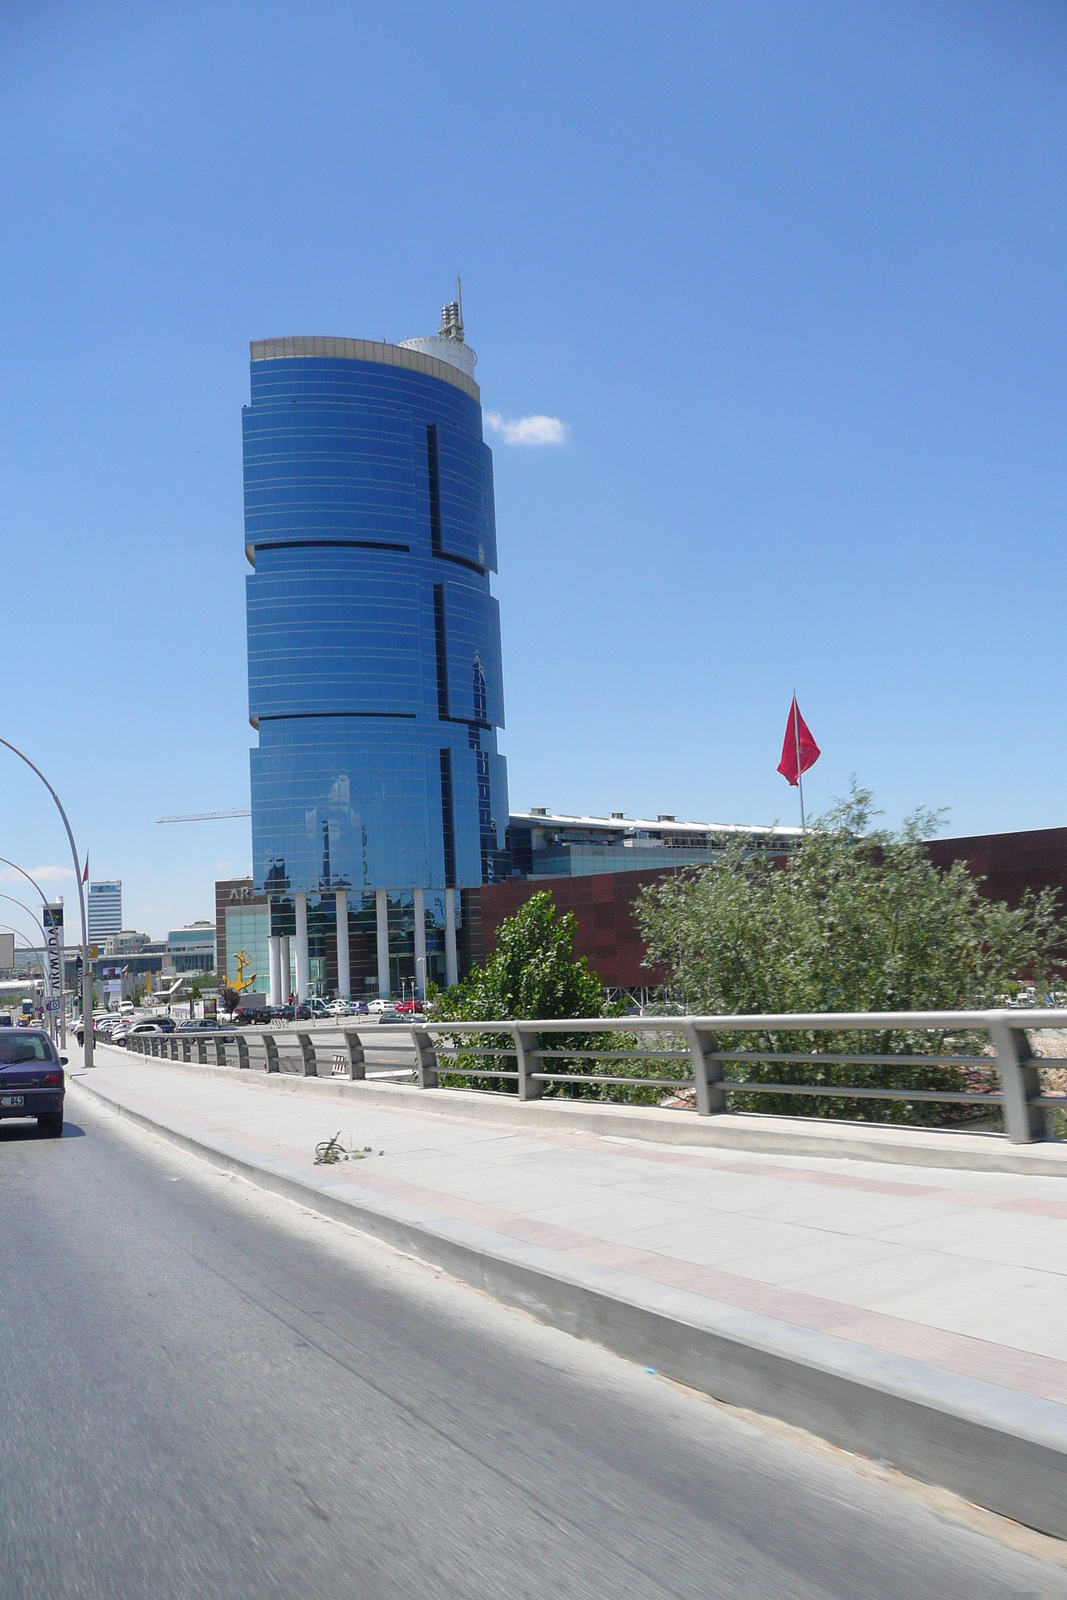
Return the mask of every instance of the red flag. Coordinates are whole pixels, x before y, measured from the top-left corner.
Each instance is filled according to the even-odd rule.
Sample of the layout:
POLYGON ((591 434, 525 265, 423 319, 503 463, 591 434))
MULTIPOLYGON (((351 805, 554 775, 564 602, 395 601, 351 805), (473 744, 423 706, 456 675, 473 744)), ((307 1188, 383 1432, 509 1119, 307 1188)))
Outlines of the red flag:
POLYGON ((89 878, 89 858, 87 853, 83 872, 82 883, 84 884, 88 882, 89 878))
POLYGON ((794 694, 788 718, 781 759, 776 770, 792 785, 797 787, 800 775, 808 770, 818 759, 821 753, 799 710, 797 701, 794 694))

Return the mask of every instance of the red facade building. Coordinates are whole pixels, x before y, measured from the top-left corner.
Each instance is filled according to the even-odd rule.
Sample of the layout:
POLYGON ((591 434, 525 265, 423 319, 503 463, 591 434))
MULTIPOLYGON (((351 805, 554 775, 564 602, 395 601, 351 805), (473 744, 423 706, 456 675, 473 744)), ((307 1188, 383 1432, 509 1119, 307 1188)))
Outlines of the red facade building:
MULTIPOLYGON (((646 952, 633 917, 632 904, 642 888, 680 869, 667 867, 637 871, 599 872, 585 876, 513 878, 478 890, 481 910, 480 938, 471 940, 470 959, 478 962, 493 951, 498 925, 538 891, 549 891, 559 912, 576 914, 575 955, 585 956, 605 987, 635 989, 664 983, 664 974, 644 965, 646 952)), ((1062 905, 1067 911, 1067 827, 933 841, 928 848, 935 863, 943 868, 962 858, 974 874, 983 878, 981 893, 1016 907, 1027 889, 1054 888, 1060 892, 1062 905)))

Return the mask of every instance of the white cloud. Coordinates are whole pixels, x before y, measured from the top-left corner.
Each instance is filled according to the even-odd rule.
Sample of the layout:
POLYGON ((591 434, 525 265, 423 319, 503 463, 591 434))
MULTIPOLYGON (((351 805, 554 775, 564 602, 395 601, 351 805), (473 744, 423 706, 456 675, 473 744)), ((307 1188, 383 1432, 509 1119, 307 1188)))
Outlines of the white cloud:
POLYGON ((484 417, 489 426, 502 437, 507 444, 523 446, 559 445, 566 442, 568 431, 567 426, 558 418, 545 415, 536 415, 514 419, 506 419, 496 412, 485 412, 484 417))
MULTIPOLYGON (((40 882, 57 882, 74 876, 72 866, 44 865, 27 869, 30 876, 40 882)), ((21 873, 10 867, 4 867, 0 872, 0 881, 7 883, 26 882, 21 873)))

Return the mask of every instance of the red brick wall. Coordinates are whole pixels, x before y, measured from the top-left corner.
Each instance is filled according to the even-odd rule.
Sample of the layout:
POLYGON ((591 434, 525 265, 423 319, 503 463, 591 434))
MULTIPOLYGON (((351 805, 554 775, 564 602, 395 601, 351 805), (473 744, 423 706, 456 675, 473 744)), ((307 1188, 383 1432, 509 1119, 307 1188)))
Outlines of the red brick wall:
POLYGON ((1062 910, 1067 913, 1067 827, 932 841, 929 847, 931 857, 942 869, 962 858, 973 873, 988 879, 982 886, 982 893, 993 899, 1006 901, 1016 907, 1028 887, 1038 892, 1045 887, 1060 889, 1062 910))
MULTIPOLYGON (((550 891, 558 911, 576 913, 575 954, 586 958, 605 986, 634 987, 663 983, 663 973, 643 966, 644 951, 630 908, 640 889, 677 869, 667 868, 640 872, 621 872, 570 878, 512 879, 480 889, 484 955, 492 954, 499 925, 538 890, 550 891)), ((986 877, 982 893, 1016 906, 1027 888, 1055 887, 1061 891, 1061 905, 1067 915, 1067 827, 933 841, 929 847, 934 862, 943 869, 957 859, 965 859, 971 871, 986 877)))
POLYGON ((671 868, 632 872, 620 872, 577 877, 557 877, 534 879, 512 879, 480 889, 485 954, 489 955, 495 947, 496 929, 537 891, 549 891, 559 913, 574 912, 577 923, 574 946, 576 958, 584 955, 604 986, 634 987, 664 983, 663 973, 643 966, 644 950, 630 908, 640 889, 671 873, 671 868))

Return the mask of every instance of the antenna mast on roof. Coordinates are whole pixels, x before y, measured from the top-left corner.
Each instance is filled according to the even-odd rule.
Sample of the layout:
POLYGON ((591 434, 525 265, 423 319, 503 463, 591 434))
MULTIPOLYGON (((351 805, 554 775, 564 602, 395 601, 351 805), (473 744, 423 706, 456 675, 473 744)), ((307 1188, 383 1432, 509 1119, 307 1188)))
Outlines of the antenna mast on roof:
POLYGON ((462 312, 461 285, 460 279, 457 274, 456 283, 456 295, 454 300, 443 308, 441 325, 438 337, 454 339, 462 343, 464 339, 464 330, 462 312))

